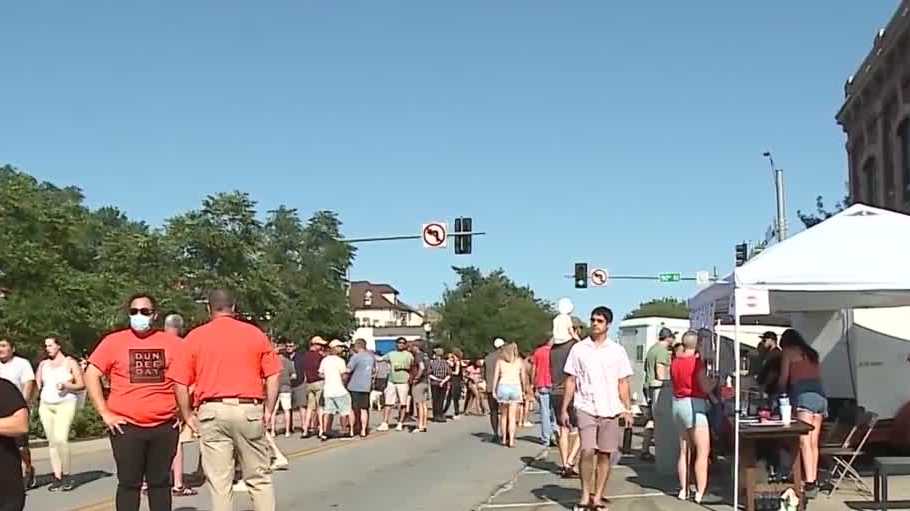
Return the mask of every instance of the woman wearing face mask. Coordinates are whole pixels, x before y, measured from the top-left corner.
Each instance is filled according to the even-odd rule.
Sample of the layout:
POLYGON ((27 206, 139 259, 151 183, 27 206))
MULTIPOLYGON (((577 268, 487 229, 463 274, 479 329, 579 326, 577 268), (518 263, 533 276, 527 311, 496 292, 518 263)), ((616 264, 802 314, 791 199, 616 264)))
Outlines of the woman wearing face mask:
POLYGON ((89 358, 90 365, 86 372, 86 383, 91 399, 110 432, 110 440, 117 470, 116 510, 121 511, 138 511, 143 480, 147 481, 149 506, 150 511, 170 511, 172 504, 170 478, 172 461, 176 452, 179 430, 176 426, 176 410, 173 383, 164 375, 182 346, 177 336, 152 328, 157 315, 155 302, 152 297, 142 294, 133 296, 128 302, 129 328, 114 332, 103 338, 89 358), (106 400, 103 394, 101 382, 102 375, 110 380, 110 393, 106 400))
POLYGON ((48 487, 48 491, 71 491, 76 486, 70 475, 71 458, 69 444, 69 433, 77 408, 78 397, 77 392, 84 389, 83 374, 77 361, 63 352, 60 342, 57 338, 47 338, 45 342, 46 358, 39 365, 36 376, 36 380, 40 395, 39 414, 49 446, 49 453, 54 479, 48 487))

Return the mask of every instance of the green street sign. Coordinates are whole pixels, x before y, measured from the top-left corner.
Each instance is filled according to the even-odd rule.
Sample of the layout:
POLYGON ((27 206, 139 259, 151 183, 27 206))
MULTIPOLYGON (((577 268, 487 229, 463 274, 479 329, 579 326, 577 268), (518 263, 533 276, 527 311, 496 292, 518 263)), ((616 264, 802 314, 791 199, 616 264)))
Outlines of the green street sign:
POLYGON ((681 279, 681 274, 677 272, 668 272, 666 273, 662 273, 658 274, 658 281, 662 283, 679 282, 681 279))

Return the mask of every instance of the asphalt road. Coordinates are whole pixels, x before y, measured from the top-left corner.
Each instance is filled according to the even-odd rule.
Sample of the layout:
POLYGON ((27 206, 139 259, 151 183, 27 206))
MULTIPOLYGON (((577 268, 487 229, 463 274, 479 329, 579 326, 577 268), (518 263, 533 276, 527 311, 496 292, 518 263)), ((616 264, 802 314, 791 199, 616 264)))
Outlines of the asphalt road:
MULTIPOLYGON (((275 473, 279 510, 330 510, 463 511, 476 509, 524 468, 526 463, 541 453, 542 447, 529 441, 535 437, 533 429, 524 429, 519 436, 526 439, 511 449, 486 442, 488 423, 485 418, 465 417, 460 420, 442 424, 432 424, 428 433, 391 432, 377 433, 365 440, 332 440, 322 443, 312 439, 280 438, 278 443, 291 460, 290 470, 275 473)), ((102 441, 93 452, 75 454, 73 471, 83 483, 71 493, 51 493, 43 486, 29 492, 26 510, 55 510, 96 511, 113 509, 114 480, 112 456, 102 441)), ((207 492, 202 486, 198 497, 175 498, 174 509, 184 511, 211 509, 207 492)), ((43 484, 48 482, 49 465, 45 459, 36 463, 43 484)), ((237 494, 235 510, 251 509, 247 494, 237 494)), ((195 465, 196 450, 189 448, 185 465, 188 472, 195 465)))

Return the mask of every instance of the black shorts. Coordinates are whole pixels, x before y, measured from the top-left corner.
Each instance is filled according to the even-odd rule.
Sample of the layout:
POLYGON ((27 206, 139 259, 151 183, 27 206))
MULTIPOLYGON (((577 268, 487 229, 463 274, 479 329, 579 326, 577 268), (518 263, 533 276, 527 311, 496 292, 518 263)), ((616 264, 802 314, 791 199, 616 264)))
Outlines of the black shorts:
MULTIPOLYGON (((554 415, 557 419, 557 423, 560 423, 560 418, 564 395, 560 394, 551 394, 550 399, 551 409, 554 415)), ((576 429, 578 428, 578 419, 575 408, 572 403, 569 403, 568 410, 569 419, 571 428, 576 429)))
POLYGON ((15 444, 17 448, 21 449, 29 447, 29 435, 27 432, 23 435, 15 437, 15 444))
POLYGON ((362 392, 350 391, 352 406, 353 410, 360 410, 369 409, 370 405, 370 392, 362 392))

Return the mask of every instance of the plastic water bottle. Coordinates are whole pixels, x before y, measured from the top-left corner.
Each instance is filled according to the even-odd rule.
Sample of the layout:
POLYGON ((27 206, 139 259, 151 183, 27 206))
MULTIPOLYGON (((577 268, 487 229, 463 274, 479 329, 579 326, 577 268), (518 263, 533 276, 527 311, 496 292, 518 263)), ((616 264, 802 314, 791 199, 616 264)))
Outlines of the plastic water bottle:
POLYGON ((789 426, 791 423, 791 405, 789 397, 787 394, 781 394, 779 398, 779 407, 782 421, 785 426, 789 426))

